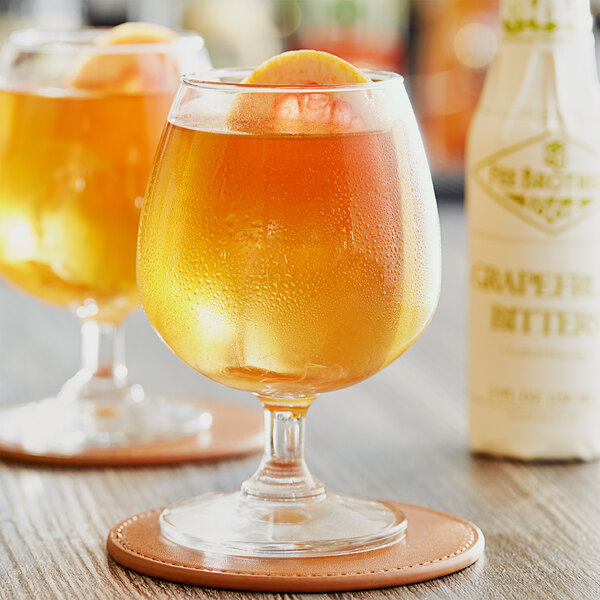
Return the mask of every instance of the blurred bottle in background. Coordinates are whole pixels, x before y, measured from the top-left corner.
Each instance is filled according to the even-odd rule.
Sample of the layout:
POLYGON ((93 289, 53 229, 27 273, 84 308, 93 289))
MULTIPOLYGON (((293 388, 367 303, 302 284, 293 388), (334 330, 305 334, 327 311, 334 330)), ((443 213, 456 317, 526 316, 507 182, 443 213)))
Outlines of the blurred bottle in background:
POLYGON ((330 52, 362 68, 404 71, 406 59, 409 7, 408 0, 281 0, 275 4, 279 6, 280 23, 286 49, 310 48, 330 52))
MULTIPOLYGON (((252 66, 260 63, 283 50, 282 38, 277 23, 278 5, 285 3, 281 0, 188 0, 183 4, 182 15, 182 28, 199 32, 203 36, 215 67, 232 66, 252 66)), ((153 0, 144 0, 151 4, 153 0)))
POLYGON ((462 174, 467 129, 480 95, 487 68, 495 56, 498 44, 498 0, 420 0, 415 3, 417 28, 415 71, 412 88, 416 99, 416 109, 434 175, 462 174))

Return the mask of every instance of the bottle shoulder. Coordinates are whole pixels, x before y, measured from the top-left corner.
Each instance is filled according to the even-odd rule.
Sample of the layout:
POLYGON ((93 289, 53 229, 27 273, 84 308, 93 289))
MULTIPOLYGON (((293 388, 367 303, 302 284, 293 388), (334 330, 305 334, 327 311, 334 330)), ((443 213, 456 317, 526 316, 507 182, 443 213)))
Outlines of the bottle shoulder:
POLYGON ((484 113, 489 117, 523 119, 532 118, 545 119, 550 126, 553 119, 560 121, 596 118, 600 123, 600 86, 592 37, 566 43, 557 44, 523 43, 503 43, 488 72, 476 113, 484 113))

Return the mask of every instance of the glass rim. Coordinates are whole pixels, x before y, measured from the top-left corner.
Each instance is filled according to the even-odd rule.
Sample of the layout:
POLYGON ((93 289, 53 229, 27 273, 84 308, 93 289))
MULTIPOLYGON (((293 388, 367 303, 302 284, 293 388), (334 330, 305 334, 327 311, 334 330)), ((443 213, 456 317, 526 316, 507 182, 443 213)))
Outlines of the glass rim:
POLYGON ((185 30, 175 31, 177 37, 168 42, 129 43, 108 45, 102 45, 95 43, 95 37, 102 32, 109 31, 111 27, 81 27, 79 28, 52 29, 36 28, 26 28, 13 31, 6 40, 7 44, 19 51, 25 53, 50 53, 63 54, 76 53, 87 50, 92 50, 96 54, 128 54, 165 53, 172 52, 173 48, 182 43, 196 45, 198 50, 206 46, 204 38, 197 32, 185 30))
POLYGON ((389 71, 362 69, 360 71, 373 80, 369 82, 336 84, 279 85, 281 84, 250 84, 237 82, 220 81, 216 79, 221 77, 248 76, 256 67, 231 67, 211 69, 197 73, 185 73, 181 78, 181 85, 192 88, 239 92, 243 90, 255 93, 306 93, 311 91, 328 92, 342 92, 376 90, 388 87, 393 84, 404 85, 404 77, 397 73, 389 71))

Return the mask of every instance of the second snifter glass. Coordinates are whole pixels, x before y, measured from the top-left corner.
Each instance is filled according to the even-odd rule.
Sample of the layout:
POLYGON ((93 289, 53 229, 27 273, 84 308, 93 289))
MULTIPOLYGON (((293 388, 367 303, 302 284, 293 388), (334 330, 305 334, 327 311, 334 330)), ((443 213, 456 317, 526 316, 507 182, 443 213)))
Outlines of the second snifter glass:
POLYGON ((150 322, 178 356, 202 374, 229 387, 253 392, 264 406, 266 426, 266 449, 259 470, 235 494, 207 494, 168 507, 161 515, 161 530, 170 541, 205 551, 244 556, 289 556, 345 553, 382 546, 402 538, 407 524, 403 514, 385 503, 328 493, 307 469, 303 454, 305 413, 319 394, 352 385, 378 372, 410 347, 429 323, 437 301, 440 284, 440 244, 438 219, 429 170, 417 127, 401 76, 388 73, 368 72, 373 82, 335 86, 263 86, 242 84, 248 70, 218 70, 183 79, 155 163, 141 217, 138 259, 138 279, 143 305, 150 322), (308 123, 296 118, 303 111, 309 112, 308 123), (320 120, 325 114, 330 121, 311 122, 311 115, 320 120))
POLYGON ((140 208, 151 164, 182 71, 210 66, 202 37, 194 34, 176 35, 166 29, 144 24, 124 24, 124 30, 89 29, 59 32, 23 31, 13 34, 3 50, 0 84, 0 274, 36 297, 72 309, 82 321, 83 366, 56 396, 3 411, 0 421, 0 441, 30 453, 72 455, 90 448, 130 445, 176 438, 210 425, 210 414, 188 403, 149 397, 140 385, 128 383, 120 325, 127 313, 139 305, 135 279, 135 249, 140 208), (135 43, 147 36, 159 38, 165 31, 167 40, 153 43, 135 43))

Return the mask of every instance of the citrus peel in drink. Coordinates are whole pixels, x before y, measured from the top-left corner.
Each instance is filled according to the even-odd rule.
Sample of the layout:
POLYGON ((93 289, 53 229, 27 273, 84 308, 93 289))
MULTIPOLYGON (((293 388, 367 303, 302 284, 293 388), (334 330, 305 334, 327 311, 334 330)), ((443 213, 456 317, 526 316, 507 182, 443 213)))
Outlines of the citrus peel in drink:
POLYGON ((370 81, 364 74, 350 63, 334 55, 323 51, 311 50, 298 50, 296 51, 288 51, 271 58, 259 66, 245 79, 243 83, 259 85, 288 85, 292 86, 319 85, 339 85, 357 83, 366 83, 370 81))
POLYGON ((170 29, 160 25, 142 22, 127 22, 109 29, 98 37, 96 42, 102 44, 135 44, 158 43, 168 43, 173 41, 178 35, 170 29))
POLYGON ((167 28, 159 25, 141 22, 128 22, 114 27, 99 35, 94 41, 94 45, 98 47, 98 51, 87 53, 77 65, 69 83, 74 89, 119 93, 137 93, 175 89, 179 80, 179 69, 175 56, 162 52, 128 52, 125 45, 169 44, 177 38, 177 33, 167 28), (116 46, 124 46, 123 52, 119 52, 116 46))
POLYGON ((309 91, 312 86, 341 86, 371 82, 369 78, 347 61, 326 52, 313 50, 286 51, 270 59, 255 69, 242 83, 247 85, 266 86, 286 86, 308 89, 304 91, 293 90, 288 93, 279 91, 271 93, 249 91, 237 94, 229 113, 228 124, 230 129, 252 133, 265 132, 299 134, 303 133, 320 134, 360 131, 364 128, 364 122, 351 103, 342 98, 343 92, 321 91, 309 91))

